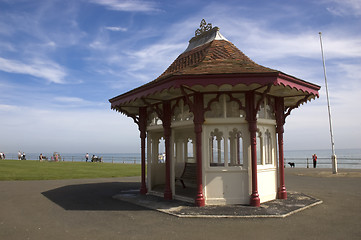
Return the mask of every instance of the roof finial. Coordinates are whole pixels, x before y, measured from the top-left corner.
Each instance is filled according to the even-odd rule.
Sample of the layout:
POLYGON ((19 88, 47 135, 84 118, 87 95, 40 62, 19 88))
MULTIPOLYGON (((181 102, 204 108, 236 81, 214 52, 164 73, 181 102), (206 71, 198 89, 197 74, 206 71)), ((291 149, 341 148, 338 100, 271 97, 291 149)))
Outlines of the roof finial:
POLYGON ((200 24, 200 28, 198 28, 195 32, 195 36, 198 36, 207 31, 211 30, 212 28, 212 24, 210 23, 207 24, 205 20, 206 19, 202 19, 201 23, 200 24))

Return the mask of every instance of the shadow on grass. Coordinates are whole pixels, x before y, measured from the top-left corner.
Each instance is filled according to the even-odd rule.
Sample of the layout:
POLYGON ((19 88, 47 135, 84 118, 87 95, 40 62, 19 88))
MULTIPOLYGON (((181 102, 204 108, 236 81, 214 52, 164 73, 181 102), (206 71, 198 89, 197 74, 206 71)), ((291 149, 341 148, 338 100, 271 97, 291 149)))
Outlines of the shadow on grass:
POLYGON ((122 191, 139 190, 140 184, 136 182, 110 182, 106 183, 96 183, 88 184, 70 185, 43 192, 41 193, 50 200, 61 207, 66 210, 81 210, 104 211, 108 211, 143 210, 147 209, 131 203, 113 199, 113 196, 122 192, 122 191))

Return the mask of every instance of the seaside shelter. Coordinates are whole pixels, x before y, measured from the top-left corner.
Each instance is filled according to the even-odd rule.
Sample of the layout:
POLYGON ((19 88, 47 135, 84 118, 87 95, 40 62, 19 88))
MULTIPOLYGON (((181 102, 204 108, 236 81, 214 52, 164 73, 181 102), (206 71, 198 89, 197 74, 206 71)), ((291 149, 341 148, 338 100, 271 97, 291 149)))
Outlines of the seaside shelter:
POLYGON ((160 195, 168 200, 175 199, 193 200, 197 206, 229 204, 247 204, 260 207, 260 203, 278 198, 287 199, 284 174, 283 138, 285 119, 295 108, 318 97, 320 87, 282 72, 262 66, 254 62, 221 34, 218 28, 202 20, 200 25, 185 51, 156 79, 144 85, 110 99, 111 108, 132 118, 139 128, 141 144, 141 194, 151 193, 160 195))

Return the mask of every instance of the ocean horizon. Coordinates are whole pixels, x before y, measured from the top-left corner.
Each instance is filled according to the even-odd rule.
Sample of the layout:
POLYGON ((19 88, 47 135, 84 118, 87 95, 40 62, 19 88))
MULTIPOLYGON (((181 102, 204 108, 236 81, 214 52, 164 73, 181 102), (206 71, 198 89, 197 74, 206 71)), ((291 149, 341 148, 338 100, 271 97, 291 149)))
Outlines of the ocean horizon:
MULTIPOLYGON (((320 150, 284 150, 284 158, 286 167, 290 167, 286 164, 289 162, 292 162, 296 164, 296 168, 307 168, 307 161, 310 168, 312 167, 312 155, 315 154, 318 156, 318 160, 317 167, 322 168, 332 168, 331 156, 332 152, 330 149, 324 149, 320 150)), ((338 168, 351 169, 361 169, 361 149, 337 149, 335 150, 338 162, 338 168)), ((140 153, 93 153, 89 152, 89 162, 93 155, 100 157, 102 157, 103 162, 114 163, 121 163, 140 164, 140 153)), ((59 153, 63 161, 69 161, 78 162, 85 161, 85 153, 59 153)), ((26 153, 26 160, 38 160, 40 153, 26 153)), ((18 153, 6 153, 5 151, 6 159, 18 159, 18 153)), ((46 153, 42 152, 43 156, 45 156, 50 160, 53 153, 46 153)))

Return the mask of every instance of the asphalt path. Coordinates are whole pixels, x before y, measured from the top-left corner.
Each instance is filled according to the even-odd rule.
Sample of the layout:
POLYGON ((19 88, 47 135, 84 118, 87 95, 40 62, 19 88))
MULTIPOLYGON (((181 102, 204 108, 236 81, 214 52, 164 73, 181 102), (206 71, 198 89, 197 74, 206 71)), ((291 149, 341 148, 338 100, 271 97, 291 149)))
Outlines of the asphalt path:
POLYGON ((326 170, 312 169, 299 169, 286 169, 286 187, 288 191, 295 191, 305 193, 322 200, 321 204, 281 219, 271 218, 242 219, 236 218, 179 218, 130 203, 111 198, 121 191, 139 188, 140 177, 100 179, 28 181, 0 181, 0 240, 29 239, 154 239, 281 239, 360 239, 361 233, 361 170, 349 171, 340 170, 340 174, 336 176, 326 170))

